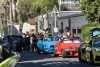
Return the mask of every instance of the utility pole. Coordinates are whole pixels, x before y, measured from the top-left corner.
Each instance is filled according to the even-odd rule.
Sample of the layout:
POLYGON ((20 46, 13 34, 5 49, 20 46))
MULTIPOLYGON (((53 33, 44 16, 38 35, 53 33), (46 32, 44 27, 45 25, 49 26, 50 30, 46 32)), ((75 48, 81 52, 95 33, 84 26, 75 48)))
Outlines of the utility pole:
POLYGON ((61 11, 62 0, 59 0, 59 11, 61 11))
POLYGON ((54 32, 57 33, 58 32, 57 23, 57 18, 59 14, 59 12, 56 6, 57 5, 54 5, 53 9, 54 10, 50 13, 53 14, 54 18, 55 23, 54 21, 55 24, 54 25, 54 32))

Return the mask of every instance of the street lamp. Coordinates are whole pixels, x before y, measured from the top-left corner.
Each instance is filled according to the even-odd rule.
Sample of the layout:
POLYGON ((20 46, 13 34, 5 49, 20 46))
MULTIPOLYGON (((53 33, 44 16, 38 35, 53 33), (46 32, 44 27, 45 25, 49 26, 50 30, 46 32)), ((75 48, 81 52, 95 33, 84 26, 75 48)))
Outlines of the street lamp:
POLYGON ((54 32, 57 33, 58 32, 57 23, 57 17, 59 16, 59 12, 55 4, 51 13, 51 15, 55 16, 54 17, 54 22, 55 20, 54 24, 55 22, 54 27, 54 32))

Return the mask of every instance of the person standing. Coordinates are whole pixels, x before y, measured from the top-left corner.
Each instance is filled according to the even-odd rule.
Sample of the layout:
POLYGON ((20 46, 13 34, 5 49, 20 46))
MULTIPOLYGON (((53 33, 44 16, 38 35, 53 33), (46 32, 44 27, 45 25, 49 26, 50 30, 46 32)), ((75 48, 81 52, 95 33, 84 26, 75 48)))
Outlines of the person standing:
POLYGON ((31 34, 30 39, 30 51, 33 51, 33 36, 31 34))
POLYGON ((29 51, 30 49, 30 36, 28 31, 27 30, 25 37, 25 38, 26 50, 29 51))
POLYGON ((33 44, 32 43, 33 46, 33 51, 36 51, 37 49, 37 41, 38 41, 37 37, 34 33, 32 34, 33 40, 32 38, 33 44))
POLYGON ((26 51, 26 47, 25 40, 25 33, 22 33, 22 47, 23 51, 26 51))
POLYGON ((69 28, 66 27, 64 33, 63 34, 63 38, 69 38, 70 37, 70 33, 69 28))

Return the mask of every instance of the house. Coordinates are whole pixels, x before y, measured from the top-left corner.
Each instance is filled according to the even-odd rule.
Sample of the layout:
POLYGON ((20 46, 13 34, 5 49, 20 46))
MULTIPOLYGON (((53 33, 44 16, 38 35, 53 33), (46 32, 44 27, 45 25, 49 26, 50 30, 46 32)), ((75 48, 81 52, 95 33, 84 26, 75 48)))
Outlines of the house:
POLYGON ((30 19, 29 17, 28 22, 28 24, 30 24, 29 30, 30 34, 32 33, 36 33, 37 31, 37 22, 35 18, 34 19, 30 19))
POLYGON ((27 23, 24 23, 23 26, 22 33, 24 33, 29 32, 30 34, 38 32, 37 31, 37 26, 36 28, 37 24, 36 19, 28 19, 27 23))
MULTIPOLYGON (((58 0, 59 6, 60 6, 63 5, 72 11, 74 11, 79 10, 80 3, 79 5, 80 0, 58 0)), ((59 7, 59 11, 61 8, 59 7)))
MULTIPOLYGON (((80 36, 81 34, 81 26, 87 24, 88 22, 82 14, 81 11, 61 11, 60 13, 59 11, 59 16, 57 18, 57 22, 56 22, 58 30, 58 33, 61 29, 63 32, 66 27, 70 28, 71 35, 72 34, 73 34, 77 36, 80 36)), ((45 15, 41 16, 38 17, 38 32, 44 32, 44 29, 49 28, 50 28, 53 35, 54 31, 55 23, 54 15, 53 17, 51 13, 47 13, 49 14, 43 14, 45 15), (42 17, 42 19, 40 18, 42 17)))

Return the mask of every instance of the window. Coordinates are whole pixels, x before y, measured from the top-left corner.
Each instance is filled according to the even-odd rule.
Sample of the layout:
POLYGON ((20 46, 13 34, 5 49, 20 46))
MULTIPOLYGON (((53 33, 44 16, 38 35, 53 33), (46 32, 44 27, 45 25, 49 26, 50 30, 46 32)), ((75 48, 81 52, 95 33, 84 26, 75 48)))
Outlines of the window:
POLYGON ((40 22, 40 29, 43 29, 44 25, 44 24, 41 20, 40 22))
POLYGON ((76 29, 72 29, 73 34, 76 34, 76 29))
POLYGON ((80 34, 81 33, 81 29, 77 29, 77 33, 80 34))

